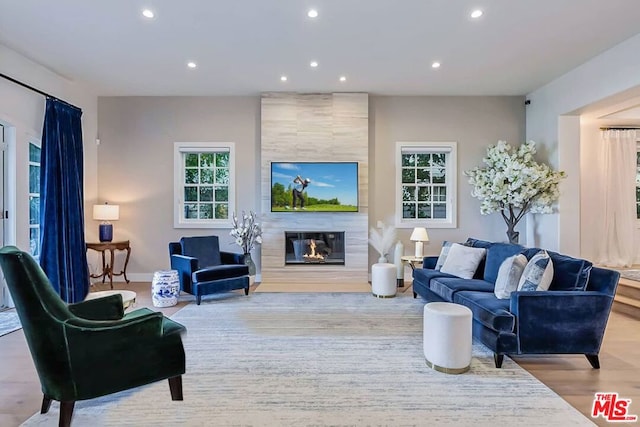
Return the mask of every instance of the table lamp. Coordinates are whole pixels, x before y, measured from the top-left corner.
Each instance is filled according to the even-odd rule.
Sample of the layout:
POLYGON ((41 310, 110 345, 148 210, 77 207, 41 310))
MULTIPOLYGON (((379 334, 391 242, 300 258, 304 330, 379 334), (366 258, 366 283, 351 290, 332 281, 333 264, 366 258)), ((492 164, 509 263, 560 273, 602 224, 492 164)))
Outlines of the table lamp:
POLYGON ((113 238, 113 229, 112 224, 108 221, 119 220, 119 205, 110 205, 106 202, 105 204, 93 206, 93 219, 103 221, 99 227, 99 238, 100 242, 111 242, 113 238))
POLYGON ((428 242, 429 240, 428 234, 426 228, 422 227, 415 227, 409 239, 416 242, 415 247, 415 258, 423 258, 423 242, 428 242))

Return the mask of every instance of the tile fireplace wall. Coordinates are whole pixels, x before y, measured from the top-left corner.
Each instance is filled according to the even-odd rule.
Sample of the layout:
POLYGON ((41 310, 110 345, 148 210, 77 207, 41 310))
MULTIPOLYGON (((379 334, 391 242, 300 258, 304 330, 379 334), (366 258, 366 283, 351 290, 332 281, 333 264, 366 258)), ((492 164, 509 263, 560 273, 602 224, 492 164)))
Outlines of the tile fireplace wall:
POLYGON ((366 282, 368 278, 368 179, 369 171, 368 150, 369 123, 368 116, 368 93, 303 94, 279 93, 263 93, 261 101, 261 179, 263 238, 261 251, 262 281, 288 283, 366 282), (313 161, 357 161, 359 166, 359 213, 282 212, 270 213, 270 166, 272 161, 308 162, 313 161), (312 232, 322 230, 345 230, 345 265, 313 266, 285 265, 285 231, 297 231, 312 232))

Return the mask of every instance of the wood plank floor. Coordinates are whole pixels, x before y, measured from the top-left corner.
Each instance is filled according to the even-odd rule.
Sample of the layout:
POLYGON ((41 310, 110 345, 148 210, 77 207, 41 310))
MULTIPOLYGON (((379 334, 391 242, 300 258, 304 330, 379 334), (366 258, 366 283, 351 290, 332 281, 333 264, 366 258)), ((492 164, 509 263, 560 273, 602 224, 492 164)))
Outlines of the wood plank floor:
MULTIPOLYGON (((589 418, 595 392, 617 392, 623 398, 632 399, 631 414, 640 415, 640 321, 613 311, 610 317, 600 357, 602 369, 593 370, 583 355, 519 357, 513 358, 517 363, 557 393, 589 418)), ((0 426, 9 427, 18 426, 39 410, 42 396, 38 379, 21 329, 0 338, 0 426)), ((126 285, 122 283, 113 283, 117 289, 129 289, 137 292, 136 307, 148 307, 171 315, 184 306, 185 301, 174 307, 159 309, 152 307, 150 292, 150 284, 139 282, 126 285)), ((611 425, 601 418, 594 421, 600 426, 611 425)), ((286 286, 272 286, 273 291, 286 291, 286 286)), ((95 290, 104 290, 109 287, 101 284, 94 286, 95 290)), ((401 292, 411 292, 410 286, 401 289, 401 292)), ((262 291, 268 290, 271 286, 265 285, 262 291)), ((254 284, 253 291, 261 286, 254 284)), ((366 291, 366 286, 360 286, 361 290, 366 291)), ((350 291, 356 291, 356 287, 351 287, 350 291)), ((327 291, 338 291, 334 287, 327 291)), ((297 285, 289 285, 292 289, 297 285)))

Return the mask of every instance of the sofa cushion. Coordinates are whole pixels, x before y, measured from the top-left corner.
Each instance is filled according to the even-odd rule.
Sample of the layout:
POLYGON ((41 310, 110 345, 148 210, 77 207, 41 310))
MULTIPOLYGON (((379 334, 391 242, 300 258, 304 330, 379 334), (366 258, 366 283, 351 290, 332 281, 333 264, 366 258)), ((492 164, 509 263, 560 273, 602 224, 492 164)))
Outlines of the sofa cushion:
POLYGON ((221 264, 221 258, 219 248, 219 240, 217 236, 196 236, 192 237, 185 237, 181 238, 180 243, 182 247, 182 254, 188 256, 193 257, 198 259, 198 267, 202 268, 221 264))
POLYGON ((444 241, 439 255, 434 268, 437 270, 440 270, 446 259, 449 253, 449 251, 454 242, 446 241, 444 241))
POLYGON ((504 332, 515 332, 515 325, 516 327, 515 316, 509 310, 510 300, 498 299, 493 293, 473 291, 459 291, 454 296, 454 302, 465 306, 472 310, 474 320, 495 331, 504 332))
POLYGON ((442 272, 448 273, 466 279, 472 279, 481 261, 484 257, 487 249, 469 247, 456 243, 454 243, 451 247, 448 255, 441 269, 442 272))
POLYGON ((553 263, 546 251, 540 251, 529 260, 520 279, 517 291, 544 291, 548 290, 553 278, 553 263))
POLYGON ((492 242, 477 239, 473 238, 468 238, 465 243, 465 245, 473 247, 488 248, 491 244, 492 246, 492 242))
MULTIPOLYGON (((586 290, 593 264, 589 261, 582 259, 572 257, 551 251, 547 251, 553 263, 554 271, 554 276, 549 289, 554 291, 563 290, 570 291, 577 290, 581 291, 586 290)), ((542 249, 537 248, 529 248, 522 253, 529 259, 542 249)))
POLYGON ((494 285, 483 280, 477 279, 463 279, 455 277, 438 277, 431 280, 430 289, 439 296, 448 301, 453 301, 454 294, 462 290, 468 290, 488 292, 493 296, 493 289, 494 285))
POLYGON ((194 283, 198 282, 200 283, 223 279, 239 277, 245 275, 249 275, 249 271, 247 265, 230 264, 232 265, 221 265, 208 267, 197 271, 192 274, 192 280, 194 283))
POLYGON ((521 253, 525 248, 517 244, 503 243, 493 243, 487 248, 487 252, 483 279, 494 284, 498 276, 498 272, 501 265, 504 260, 511 256, 521 253))
POLYGON ((424 284, 429 288, 430 286, 430 282, 433 278, 440 277, 444 277, 455 278, 455 276, 436 270, 424 268, 416 268, 412 274, 414 281, 418 281, 424 284))
POLYGON ((501 264, 495 284, 494 294, 499 299, 509 299, 511 293, 517 290, 520 279, 528 262, 526 257, 520 253, 507 258, 501 264))

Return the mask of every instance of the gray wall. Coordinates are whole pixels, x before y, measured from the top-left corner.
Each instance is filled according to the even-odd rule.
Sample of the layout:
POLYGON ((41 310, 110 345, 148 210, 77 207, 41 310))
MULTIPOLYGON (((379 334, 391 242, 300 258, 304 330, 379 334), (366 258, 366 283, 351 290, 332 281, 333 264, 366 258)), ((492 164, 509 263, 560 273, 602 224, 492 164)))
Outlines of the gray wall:
MULTIPOLYGON (((169 267, 167 243, 182 236, 214 233, 228 239, 228 229, 173 229, 173 142, 178 141, 231 141, 236 143, 238 180, 237 209, 242 210, 260 210, 260 97, 251 97, 102 97, 98 99, 99 164, 98 187, 99 200, 121 204, 121 220, 114 223, 115 239, 131 239, 132 254, 127 274, 134 280, 149 280, 153 271, 169 267)), ((369 225, 393 215, 395 141, 456 141, 458 145, 458 229, 429 229, 431 243, 425 247, 425 254, 438 254, 442 240, 462 240, 469 236, 494 240, 506 240, 505 227, 500 215, 480 216, 479 201, 470 197, 470 188, 462 172, 480 164, 488 146, 503 138, 512 143, 521 143, 525 135, 524 97, 395 97, 369 96, 369 225)), ((405 253, 412 254, 414 244, 408 240, 411 229, 399 229, 399 236, 405 244, 405 253)), ((222 249, 238 250, 228 240, 222 242, 222 249)), ((377 255, 369 250, 369 263, 376 263, 377 255)))

